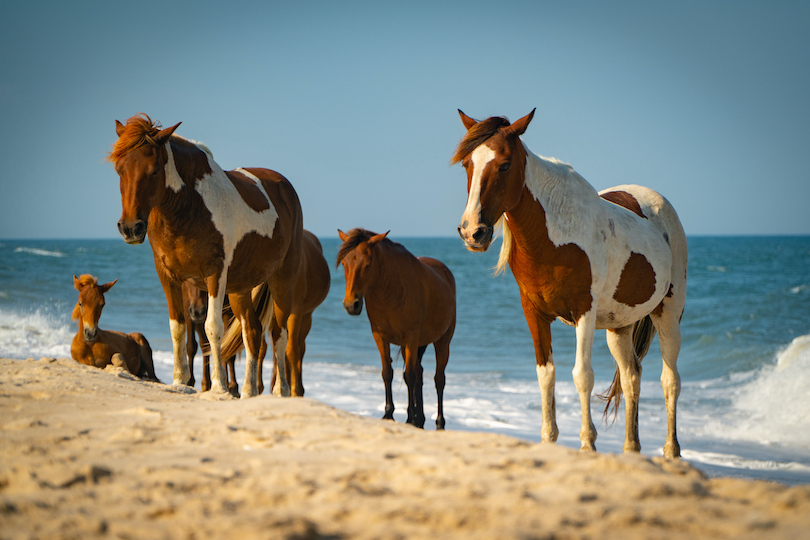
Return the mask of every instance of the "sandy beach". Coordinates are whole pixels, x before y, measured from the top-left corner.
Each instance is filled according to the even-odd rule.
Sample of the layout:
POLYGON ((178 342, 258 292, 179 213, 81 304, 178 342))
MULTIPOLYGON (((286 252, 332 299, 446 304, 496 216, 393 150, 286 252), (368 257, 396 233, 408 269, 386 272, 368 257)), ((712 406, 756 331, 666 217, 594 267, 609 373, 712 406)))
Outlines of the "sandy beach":
POLYGON ((266 395, 244 401, 138 380, 118 368, 94 369, 67 359, 0 360, 0 538, 173 538, 395 539, 400 538, 803 538, 810 529, 810 487, 733 479, 709 479, 687 464, 640 456, 581 453, 558 445, 534 444, 505 436, 476 433, 423 431, 402 424, 351 415, 310 399, 278 398, 266 395))

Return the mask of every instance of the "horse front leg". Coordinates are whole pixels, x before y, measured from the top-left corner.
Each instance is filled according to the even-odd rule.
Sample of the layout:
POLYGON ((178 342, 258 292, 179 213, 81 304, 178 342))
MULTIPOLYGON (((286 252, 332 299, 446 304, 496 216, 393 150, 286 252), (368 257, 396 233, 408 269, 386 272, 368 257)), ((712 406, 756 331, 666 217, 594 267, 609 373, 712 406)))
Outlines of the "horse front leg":
POLYGON ((408 414, 408 418, 407 422, 419 428, 423 428, 425 421, 422 386, 423 386, 423 370, 419 357, 418 346, 414 344, 404 345, 405 367, 404 377, 408 390, 409 397, 408 414))
POLYGON ((189 368, 187 351, 185 350, 186 324, 182 294, 182 284, 173 282, 164 272, 158 272, 158 276, 164 289, 169 315, 170 330, 172 341, 174 362, 173 375, 173 385, 187 385, 191 377, 189 368))
POLYGON ((222 318, 222 311, 224 302, 227 279, 227 274, 223 271, 221 276, 212 276, 208 278, 206 283, 209 294, 209 301, 205 324, 205 330, 210 346, 210 359, 209 364, 211 371, 211 391, 217 393, 227 393, 227 380, 221 356, 221 344, 224 331, 224 324, 222 318))
POLYGON ((382 367, 382 378, 384 383, 385 393, 385 411, 383 419, 393 420, 394 409, 395 410, 392 393, 393 370, 392 365, 392 360, 390 354, 390 344, 380 333, 372 332, 380 354, 382 367))
POLYGON ((541 440, 545 442, 556 442, 559 433, 556 421, 555 387, 556 375, 552 352, 550 324, 553 319, 538 311, 531 300, 521 289, 521 300, 524 312, 533 340, 535 348, 537 377, 541 393, 542 417, 541 440))
POLYGON ((581 317, 577 322, 576 327, 577 345, 575 365, 573 371, 573 378, 579 395, 581 407, 582 425, 580 433, 581 451, 595 451, 596 430, 592 420, 590 401, 594 383, 594 373, 592 367, 592 351, 596 318, 596 310, 594 306, 590 311, 581 317))

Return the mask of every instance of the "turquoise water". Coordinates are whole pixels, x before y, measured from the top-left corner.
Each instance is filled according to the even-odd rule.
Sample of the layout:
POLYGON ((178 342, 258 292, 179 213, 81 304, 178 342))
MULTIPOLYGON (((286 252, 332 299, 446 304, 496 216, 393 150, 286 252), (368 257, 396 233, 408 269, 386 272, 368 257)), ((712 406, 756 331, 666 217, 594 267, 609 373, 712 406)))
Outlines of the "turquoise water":
MULTIPOLYGON (((685 458, 708 473, 772 479, 790 483, 810 481, 810 237, 691 237, 687 303, 682 323, 683 345, 678 365, 684 383, 679 406, 679 437, 685 458)), ((129 246, 120 240, 1 240, 0 245, 0 357, 67 356, 75 327, 69 316, 77 298, 71 276, 89 272, 104 282, 119 279, 108 295, 101 328, 144 333, 155 352, 157 374, 163 381, 171 381, 171 346, 166 305, 148 245, 129 246)), ((458 290, 458 324, 451 348, 445 404, 448 429, 487 430, 539 441, 540 398, 535 375, 533 346, 520 305, 518 289, 511 275, 492 277, 498 246, 483 255, 467 252, 459 239, 446 238, 393 238, 415 254, 439 258, 455 273, 458 290)), ((378 356, 365 315, 351 317, 342 309, 343 271, 333 266, 340 240, 323 237, 324 252, 333 270, 332 288, 326 301, 315 313, 303 371, 307 396, 359 414, 381 417, 384 398, 378 356)), ((579 405, 571 375, 574 360, 575 338, 573 329, 556 322, 552 325, 557 377, 557 401, 560 444, 579 448, 579 405)), ((659 378, 661 362, 656 340, 644 362, 640 416, 642 452, 659 456, 665 427, 665 414, 659 378)), ((600 331, 594 347, 595 392, 607 389, 615 368, 600 331)), ((614 426, 597 424, 599 451, 621 452, 623 429, 621 416, 614 426)), ((395 384, 396 420, 402 421, 407 395, 404 383, 395 384)), ((425 356, 426 385, 432 385, 432 349, 425 356)), ((435 411, 435 391, 425 388, 426 412, 435 411)))

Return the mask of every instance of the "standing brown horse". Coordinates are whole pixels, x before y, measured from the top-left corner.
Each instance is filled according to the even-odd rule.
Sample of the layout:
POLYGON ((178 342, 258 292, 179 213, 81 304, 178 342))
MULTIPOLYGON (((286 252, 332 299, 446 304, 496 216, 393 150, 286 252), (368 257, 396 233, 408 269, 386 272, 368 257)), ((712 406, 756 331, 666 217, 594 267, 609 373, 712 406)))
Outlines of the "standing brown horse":
MULTIPOLYGON (((330 286, 330 271, 322 250, 322 246, 315 235, 304 229, 303 236, 302 266, 294 291, 296 307, 289 317, 287 326, 289 333, 282 328, 274 316, 270 322, 270 334, 272 342, 274 368, 271 386, 275 395, 303 397, 304 390, 302 379, 302 363, 306 347, 305 340, 311 328, 313 311, 326 299, 330 286)), ((243 346, 241 333, 233 320, 226 322, 226 330, 222 347, 223 355, 236 354, 243 346)), ((262 369, 267 347, 263 340, 259 358, 259 394, 263 391, 262 369)))
MULTIPOLYGON (((183 282, 183 300, 184 310, 188 317, 186 350, 187 350, 190 377, 188 385, 193 387, 196 381, 194 374, 194 358, 198 349, 198 339, 203 358, 202 365, 202 378, 200 386, 201 392, 209 391, 211 387, 209 355, 210 357, 210 349, 204 326, 207 314, 208 294, 204 291, 197 288, 190 279, 183 282)), ((226 362, 226 374, 229 393, 235 397, 239 397, 238 385, 235 374, 235 356, 230 356, 226 362)), ((229 304, 226 297, 225 305, 229 304)))
POLYGON ((132 374, 145 379, 159 382, 155 374, 151 349, 145 337, 140 333, 125 334, 115 331, 101 330, 97 325, 105 303, 104 294, 115 284, 117 280, 99 286, 97 280, 93 275, 85 274, 78 278, 73 275, 74 286, 79 292, 78 301, 72 312, 72 320, 78 320, 78 330, 72 341, 71 352, 73 359, 80 363, 103 368, 111 364, 127 369, 132 374))
POLYGON ((393 374, 390 344, 400 345, 404 351, 405 366, 404 377, 408 390, 409 398, 407 422, 421 428, 425 421, 422 388, 423 380, 422 357, 427 346, 433 343, 436 355, 435 383, 438 399, 437 429, 444 429, 443 394, 445 383, 445 370, 449 357, 449 346, 455 329, 456 317, 456 301, 455 280, 449 269, 440 261, 425 257, 415 257, 401 245, 386 238, 388 233, 378 234, 362 229, 353 229, 348 234, 338 231, 342 243, 337 258, 337 265, 343 263, 346 281, 346 291, 343 304, 349 315, 359 315, 362 311, 364 298, 373 335, 381 356, 386 398, 384 419, 393 419, 394 406, 391 387, 393 374))
POLYGON ((458 111, 466 131, 451 161, 462 163, 467 173, 467 203, 458 231, 470 251, 485 251, 491 244, 496 223, 503 225, 503 239, 498 268, 510 267, 520 289, 521 302, 535 346, 537 376, 541 391, 543 420, 542 441, 555 442, 558 434, 555 416, 555 368, 552 354, 550 324, 556 318, 576 327, 577 347, 573 377, 580 399, 582 417, 581 450, 595 450, 596 431, 591 418, 590 403, 594 380, 591 358, 595 328, 607 329, 608 346, 618 366, 607 404, 625 394, 625 451, 639 451, 638 414, 642 360, 657 329, 663 358, 661 380, 667 413, 667 433, 663 451, 665 458, 679 457, 680 449, 676 435, 676 404, 680 390, 677 360, 681 344, 680 323, 686 298, 687 241, 675 209, 660 193, 638 185, 619 186, 598 192, 568 164, 532 153, 520 138, 533 118, 534 111, 511 124, 503 117, 492 117, 479 122, 458 111))
POLYGON ((209 303, 205 327, 211 345, 212 391, 226 393, 226 381, 220 347, 224 329, 221 315, 226 292, 234 313, 241 325, 247 347, 245 377, 241 398, 253 397, 257 392, 257 360, 262 337, 262 323, 251 301, 251 289, 266 283, 273 296, 276 317, 284 329, 294 304, 293 288, 299 274, 302 230, 302 214, 298 196, 288 180, 275 171, 257 168, 222 171, 207 148, 173 134, 180 124, 164 129, 143 114, 130 118, 124 126, 116 120, 117 140, 109 157, 119 175, 123 211, 117 227, 127 243, 140 244, 148 235, 153 252, 156 269, 167 299, 174 356, 173 384, 187 384, 190 378, 187 357, 181 347, 187 328, 182 298, 182 283, 188 279, 209 294, 209 303))

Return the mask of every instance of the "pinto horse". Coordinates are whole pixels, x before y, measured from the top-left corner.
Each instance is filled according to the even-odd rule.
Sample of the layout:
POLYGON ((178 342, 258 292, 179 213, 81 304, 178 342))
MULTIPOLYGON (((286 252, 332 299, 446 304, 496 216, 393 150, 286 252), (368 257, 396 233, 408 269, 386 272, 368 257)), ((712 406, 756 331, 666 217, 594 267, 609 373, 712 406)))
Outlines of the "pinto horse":
POLYGON ((72 312, 72 319, 78 321, 78 330, 72 341, 71 352, 73 359, 82 364, 103 368, 111 364, 127 369, 132 374, 144 379, 159 382, 155 374, 151 349, 145 337, 140 333, 125 334, 121 332, 102 330, 97 326, 105 303, 104 295, 118 280, 98 286, 97 278, 87 273, 78 278, 73 276, 74 286, 79 292, 78 301, 72 312))
POLYGON ((422 389, 423 381, 422 357, 428 345, 433 343, 436 356, 436 371, 434 380, 438 398, 437 429, 444 429, 443 394, 445 383, 445 370, 449 357, 449 347, 456 325, 456 290, 454 276, 446 265, 435 259, 414 256, 403 246, 387 238, 388 233, 378 234, 362 229, 352 229, 348 234, 338 230, 342 242, 337 259, 337 265, 343 263, 346 282, 346 289, 343 306, 350 315, 360 315, 365 301, 372 332, 381 357, 386 400, 384 419, 393 419, 394 407, 392 392, 393 373, 390 344, 402 346, 405 363, 404 377, 408 390, 409 399, 407 423, 423 428, 425 420, 422 389))
MULTIPOLYGON (((301 397, 305 394, 302 379, 302 363, 306 348, 305 340, 311 328, 313 311, 326 299, 330 286, 330 270, 322 251, 322 247, 316 236, 304 229, 301 271, 295 285, 294 294, 298 301, 288 320, 289 334, 285 333, 275 317, 271 319, 269 332, 272 340, 273 358, 274 365, 271 386, 273 394, 287 397, 292 396, 301 397)), ((226 329, 222 344, 223 355, 235 354, 243 348, 242 336, 235 321, 232 317, 226 324, 226 329)), ((262 370, 267 347, 263 340, 259 356, 259 393, 263 392, 262 370)), ((255 291, 255 296, 264 295, 264 290, 255 291)))
POLYGON ((208 306, 205 327, 211 346, 212 392, 226 393, 226 382, 220 348, 224 327, 221 315, 226 292, 234 313, 241 324, 247 351, 242 399, 257 394, 257 362, 265 313, 257 314, 251 301, 251 290, 265 283, 271 292, 280 326, 285 328, 294 303, 293 288, 299 272, 302 230, 302 214, 298 196, 289 181, 277 172, 258 168, 223 171, 205 146, 173 134, 180 124, 164 129, 143 113, 129 119, 125 126, 116 120, 117 140, 108 158, 119 175, 122 200, 122 214, 117 226, 126 243, 139 244, 148 236, 153 251, 156 269, 167 299, 174 356, 173 383, 186 385, 190 378, 187 356, 182 349, 186 328, 186 317, 183 309, 182 284, 187 279, 208 292, 208 306))
MULTIPOLYGON (((203 358, 202 367, 202 379, 200 383, 200 389, 204 392, 210 390, 211 386, 209 357, 210 349, 204 326, 207 314, 208 294, 194 286, 192 280, 186 280, 183 284, 183 302, 184 310, 188 317, 186 347, 188 358, 190 377, 188 385, 193 387, 196 382, 193 369, 194 358, 198 349, 198 339, 203 358)), ((239 397, 238 385, 235 374, 235 356, 230 356, 226 363, 226 376, 229 393, 235 397, 239 397)))
POLYGON ((551 343, 550 323, 556 318, 576 327, 577 345, 573 376, 582 409, 581 449, 595 450, 596 431, 591 418, 590 399, 594 381, 591 356, 595 328, 606 329, 608 346, 618 366, 607 402, 625 395, 625 451, 639 451, 638 419, 641 361, 657 329, 663 357, 661 380, 667 413, 667 433, 663 453, 668 458, 680 457, 680 450, 676 435, 676 404, 681 386, 676 364, 681 344, 680 323, 686 297, 687 245, 684 232, 674 208, 663 196, 645 187, 627 184, 597 193, 570 165, 532 153, 520 139, 531 121, 534 111, 512 124, 498 116, 478 122, 458 110, 466 131, 450 163, 462 162, 467 174, 468 199, 458 231, 470 251, 485 251, 491 245, 495 224, 503 226, 503 240, 497 269, 502 272, 508 264, 520 288, 521 302, 535 346, 538 379, 542 397, 542 441, 556 441, 558 433, 555 417, 555 371, 551 343))

